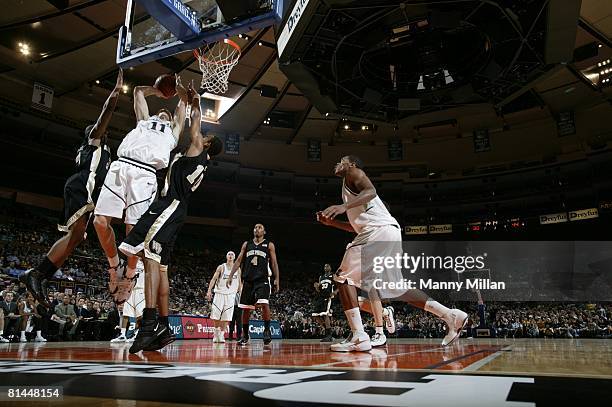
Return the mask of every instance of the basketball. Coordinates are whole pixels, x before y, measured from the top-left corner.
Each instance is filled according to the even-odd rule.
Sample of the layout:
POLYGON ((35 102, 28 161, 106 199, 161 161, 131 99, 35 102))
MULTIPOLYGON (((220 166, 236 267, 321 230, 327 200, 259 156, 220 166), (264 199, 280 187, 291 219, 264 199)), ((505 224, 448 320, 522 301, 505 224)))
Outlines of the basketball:
POLYGON ((166 99, 168 99, 176 95, 176 80, 174 75, 168 74, 163 74, 158 77, 155 82, 154 87, 160 90, 166 99))

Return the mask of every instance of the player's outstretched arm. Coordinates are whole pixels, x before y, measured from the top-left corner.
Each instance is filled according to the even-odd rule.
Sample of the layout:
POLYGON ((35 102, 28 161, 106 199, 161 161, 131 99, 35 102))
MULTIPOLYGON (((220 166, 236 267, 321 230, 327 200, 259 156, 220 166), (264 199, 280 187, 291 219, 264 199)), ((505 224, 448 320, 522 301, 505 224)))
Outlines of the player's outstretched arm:
POLYGON ((178 143, 178 141, 180 136, 183 130, 184 125, 186 116, 186 109, 188 102, 189 104, 187 91, 183 85, 182 85, 180 76, 176 75, 176 92, 179 97, 179 101, 175 109, 173 120, 172 128, 173 134, 178 143))
MULTIPOLYGON (((201 115, 200 96, 190 83, 188 90, 190 97, 190 104, 191 108, 190 117, 190 126, 189 130, 191 143, 189 149, 189 150, 193 149, 201 152, 203 149, 203 140, 201 132, 201 115)), ((188 151, 187 155, 191 156, 197 152, 195 151, 188 151)))
POLYGON ((148 105, 146 101, 146 97, 153 95, 159 97, 163 97, 163 93, 155 87, 151 86, 136 86, 134 89, 134 109, 137 121, 146 120, 150 117, 149 112, 148 105))
POLYGON ((246 252, 247 242, 244 242, 241 248, 241 250, 232 267, 232 269, 226 283, 227 287, 229 288, 233 277, 234 275, 240 267, 246 252))
POLYGON ((223 266, 221 265, 219 266, 218 266, 214 274, 209 283, 208 289, 207 291, 206 298, 209 302, 212 298, 212 290, 214 286, 215 286, 219 276, 221 270, 223 266))
POLYGON ((106 100, 101 113, 88 136, 92 139, 101 139, 106 132, 109 123, 116 106, 123 84, 123 72, 120 67, 118 74, 115 87, 106 100))
POLYGON ((274 282, 275 292, 279 292, 280 288, 280 280, 279 271, 276 254, 275 249, 275 245, 271 242, 270 241, 268 248, 270 253, 271 267, 274 278, 274 282))

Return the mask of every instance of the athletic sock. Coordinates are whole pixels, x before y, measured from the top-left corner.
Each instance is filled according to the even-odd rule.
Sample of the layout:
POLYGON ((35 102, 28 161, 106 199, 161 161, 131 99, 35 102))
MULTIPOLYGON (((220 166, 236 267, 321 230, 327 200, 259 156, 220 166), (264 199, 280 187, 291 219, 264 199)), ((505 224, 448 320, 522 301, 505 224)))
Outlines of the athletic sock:
POLYGON ((126 335, 127 328, 121 328, 121 333, 120 337, 121 336, 125 337, 126 335))
POLYGON ((45 257, 42 262, 37 268, 38 271, 44 276, 48 278, 51 278, 55 273, 58 269, 58 267, 54 265, 48 257, 45 257))
POLYGON ((270 327, 270 320, 264 320, 264 327, 265 329, 269 329, 270 327))
POLYGON ((154 308, 144 308, 143 311, 143 317, 142 315, 143 321, 150 321, 155 320, 156 316, 156 309, 154 308))
POLYGON ((383 327, 381 326, 376 326, 375 329, 375 333, 380 334, 384 334, 383 327))
POLYGON ((242 334, 244 338, 249 338, 249 325, 248 323, 246 324, 243 323, 242 326, 242 334))
POLYGON ((448 308, 436 301, 430 299, 426 301, 424 308, 425 311, 432 313, 440 318, 444 318, 444 316, 450 312, 450 309, 448 308))
POLYGON ((360 308, 356 307, 345 311, 345 315, 353 333, 353 335, 357 335, 361 334, 365 332, 364 329, 359 309, 360 308))
POLYGON ((384 309, 383 307, 383 317, 389 317, 389 311, 386 306, 384 309))

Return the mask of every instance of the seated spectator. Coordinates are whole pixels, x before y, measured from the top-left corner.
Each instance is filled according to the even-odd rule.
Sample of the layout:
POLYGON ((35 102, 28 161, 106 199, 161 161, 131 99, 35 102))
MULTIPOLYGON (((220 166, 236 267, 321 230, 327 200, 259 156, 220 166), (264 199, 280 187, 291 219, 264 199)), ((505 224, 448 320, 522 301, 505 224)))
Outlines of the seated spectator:
POLYGON ((12 291, 7 291, 4 295, 3 301, 0 303, 0 307, 3 311, 4 321, 4 333, 5 337, 10 338, 12 336, 16 338, 17 336, 17 332, 20 327, 20 318, 17 304, 13 301, 14 295, 12 291))
POLYGON ((60 337, 67 337, 69 341, 73 336, 78 325, 76 313, 72 304, 70 304, 70 296, 66 294, 63 296, 62 303, 58 304, 55 308, 55 312, 53 320, 60 325, 60 337))

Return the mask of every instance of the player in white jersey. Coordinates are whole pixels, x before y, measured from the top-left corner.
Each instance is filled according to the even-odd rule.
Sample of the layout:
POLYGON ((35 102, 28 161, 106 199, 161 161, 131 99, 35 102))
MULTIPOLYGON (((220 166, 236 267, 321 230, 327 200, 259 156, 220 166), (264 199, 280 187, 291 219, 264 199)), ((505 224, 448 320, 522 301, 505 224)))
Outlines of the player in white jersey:
POLYGON ((135 285, 132 289, 129 297, 123 305, 121 324, 120 323, 121 331, 119 336, 111 340, 111 343, 122 342, 133 342, 138 332, 137 328, 139 321, 142 317, 145 306, 145 296, 144 292, 145 286, 145 271, 143 262, 139 258, 136 268, 135 285), (134 319, 135 325, 135 330, 130 338, 127 338, 127 331, 130 321, 130 317, 134 319))
POLYGON ((213 337, 213 342, 218 343, 225 343, 224 334, 230 321, 232 321, 236 297, 237 293, 241 291, 242 282, 240 276, 240 268, 232 277, 229 282, 230 275, 235 259, 235 252, 229 251, 226 256, 226 263, 219 265, 216 270, 210 282, 206 296, 207 301, 211 301, 212 297, 212 291, 214 288, 214 298, 212 304, 210 317, 213 321, 215 329, 213 337))
MULTIPOLYGON (((379 246, 381 253, 375 253, 382 256, 394 256, 401 251, 401 230, 397 221, 389 212, 377 194, 375 187, 362 169, 363 165, 360 159, 354 156, 344 156, 335 168, 335 175, 343 178, 342 196, 343 204, 331 206, 317 213, 317 220, 323 224, 358 234, 352 242, 348 245, 342 262, 334 278, 339 290, 339 296, 352 332, 352 339, 331 345, 331 350, 340 352, 361 351, 369 351, 372 347, 371 341, 364 330, 359 309, 357 294, 357 288, 361 288, 369 294, 378 297, 379 291, 373 288, 371 272, 362 274, 362 252, 366 244, 381 242, 379 246), (336 215, 347 214, 349 222, 336 220, 336 215)), ((448 327, 447 334, 442 343, 444 347, 458 338, 468 319, 468 315, 461 310, 448 308, 434 300, 420 290, 404 290, 398 292, 394 299, 404 301, 434 314, 444 320, 448 327)), ((401 270, 391 267, 384 271, 386 281, 401 281, 402 277, 401 270)), ((367 268, 372 267, 368 264, 363 265, 367 268)))
POLYGON ((118 149, 118 159, 112 163, 105 179, 104 184, 96 205, 94 224, 99 240, 109 262, 109 290, 118 304, 124 302, 129 295, 133 282, 137 259, 136 255, 128 257, 127 265, 118 255, 114 232, 111 226, 112 218, 122 218, 125 211, 126 234, 128 234, 153 201, 157 192, 157 182, 156 171, 167 167, 169 163, 170 153, 176 146, 184 125, 187 105, 187 91, 176 76, 176 90, 180 99, 176 107, 174 117, 167 109, 161 109, 156 115, 150 116, 146 96, 164 97, 162 93, 154 86, 138 86, 134 88, 134 108, 137 121, 136 127, 126 135, 118 149))

